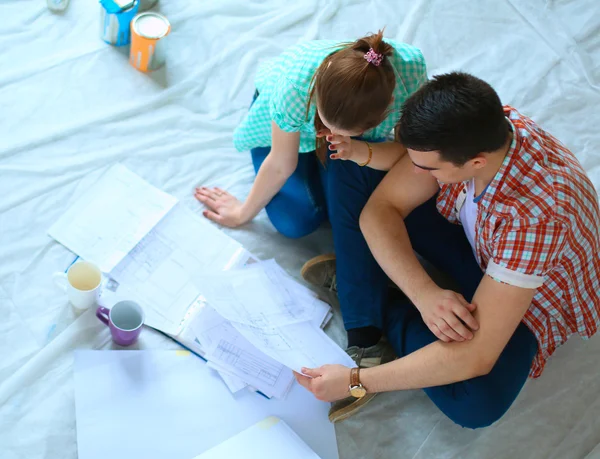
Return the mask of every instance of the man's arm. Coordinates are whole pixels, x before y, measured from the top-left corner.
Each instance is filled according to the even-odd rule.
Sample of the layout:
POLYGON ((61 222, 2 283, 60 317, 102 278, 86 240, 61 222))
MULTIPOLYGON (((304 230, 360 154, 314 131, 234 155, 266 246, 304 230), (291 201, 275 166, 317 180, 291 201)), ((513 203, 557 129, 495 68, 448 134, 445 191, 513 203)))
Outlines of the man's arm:
POLYGON ((443 341, 471 339, 473 335, 472 330, 477 330, 478 325, 471 313, 475 308, 475 304, 468 304, 460 294, 438 287, 421 265, 413 251, 405 225, 404 220, 414 209, 435 195, 439 187, 434 177, 427 173, 415 173, 410 157, 406 154, 386 176, 374 192, 361 214, 360 225, 366 240, 376 260, 387 275, 409 298, 420 311, 424 321, 435 335, 443 341))
MULTIPOLYGON (((362 369, 360 374, 361 382, 368 392, 377 392, 416 389, 444 385, 466 380, 489 373, 516 329, 527 310, 535 293, 535 289, 526 289, 501 283, 486 275, 480 284, 475 295, 475 300, 478 305, 476 316, 482 326, 473 339, 468 341, 448 343, 437 341, 395 361, 375 367, 362 369)), ((334 401, 348 396, 348 387, 350 379, 350 369, 342 365, 325 365, 315 369, 302 369, 303 374, 295 374, 297 381, 314 394, 319 400, 334 401)))
POLYGON ((361 381, 368 390, 374 392, 413 389, 444 385, 469 379, 489 373, 528 309, 535 293, 535 289, 525 289, 498 282, 486 275, 479 286, 474 299, 478 306, 476 315, 481 328, 471 341, 448 343, 437 341, 406 356, 393 362, 373 368, 361 370, 361 381))
POLYGON ((404 220, 414 209, 435 195, 439 187, 434 177, 427 173, 416 174, 409 156, 405 155, 389 172, 371 196, 360 217, 361 230, 374 256, 381 267, 395 284, 415 303, 421 291, 435 287, 434 282, 420 264, 412 249, 404 220))

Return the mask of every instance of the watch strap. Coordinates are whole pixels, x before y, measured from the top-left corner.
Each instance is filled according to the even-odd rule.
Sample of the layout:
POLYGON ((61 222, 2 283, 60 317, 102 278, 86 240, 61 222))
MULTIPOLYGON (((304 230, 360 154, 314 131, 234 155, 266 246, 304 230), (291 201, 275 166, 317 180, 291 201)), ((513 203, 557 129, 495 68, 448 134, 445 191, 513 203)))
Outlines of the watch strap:
POLYGON ((360 367, 356 367, 351 369, 350 379, 350 383, 351 387, 359 386, 361 385, 360 378, 360 367))

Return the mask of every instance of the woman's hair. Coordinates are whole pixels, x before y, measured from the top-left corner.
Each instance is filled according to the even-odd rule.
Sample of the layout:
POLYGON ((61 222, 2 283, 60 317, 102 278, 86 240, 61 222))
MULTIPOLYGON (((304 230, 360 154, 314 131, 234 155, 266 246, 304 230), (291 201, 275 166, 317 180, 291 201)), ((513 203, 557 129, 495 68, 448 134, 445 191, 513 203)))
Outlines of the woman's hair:
MULTIPOLYGON (((325 127, 320 117, 319 113, 332 125, 339 129, 364 131, 377 126, 387 117, 389 107, 392 101, 396 78, 393 67, 389 59, 393 52, 393 46, 383 41, 383 29, 376 34, 372 34, 345 45, 342 49, 335 51, 326 57, 317 69, 311 83, 311 88, 307 111, 307 117, 312 103, 317 104, 314 125, 317 133, 325 127), (376 55, 381 55, 382 59, 378 63, 376 55)), ((323 163, 326 157, 327 146, 324 138, 317 138, 317 155, 323 163)))

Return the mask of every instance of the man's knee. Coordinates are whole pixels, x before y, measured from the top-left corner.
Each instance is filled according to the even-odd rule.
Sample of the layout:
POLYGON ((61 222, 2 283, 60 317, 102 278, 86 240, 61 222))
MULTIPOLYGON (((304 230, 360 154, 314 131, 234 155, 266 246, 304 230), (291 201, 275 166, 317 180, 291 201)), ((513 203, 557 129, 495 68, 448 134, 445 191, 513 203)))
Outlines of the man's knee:
POLYGON ((508 410, 514 401, 514 397, 507 393, 503 394, 492 387, 474 387, 470 384, 463 386, 459 383, 448 386, 435 388, 430 390, 443 390, 443 392, 427 393, 434 402, 450 420, 462 427, 470 429, 477 429, 487 427, 498 421, 508 410))
POLYGON ((452 419, 454 422, 464 428, 473 429, 478 429, 488 427, 496 422, 506 413, 507 409, 501 409, 498 407, 491 406, 477 409, 475 413, 471 412, 464 415, 459 415, 456 419, 452 419))

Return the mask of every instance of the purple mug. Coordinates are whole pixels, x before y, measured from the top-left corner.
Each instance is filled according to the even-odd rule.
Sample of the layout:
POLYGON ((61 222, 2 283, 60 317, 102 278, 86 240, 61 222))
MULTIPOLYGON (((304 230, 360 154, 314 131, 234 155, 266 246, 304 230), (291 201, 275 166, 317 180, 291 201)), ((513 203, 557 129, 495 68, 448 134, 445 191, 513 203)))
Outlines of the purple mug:
POLYGON ((120 346, 128 346, 136 342, 141 332, 144 319, 144 313, 141 307, 136 303, 132 301, 120 301, 113 306, 110 310, 104 307, 97 307, 96 316, 105 324, 109 326, 113 341, 120 346))

